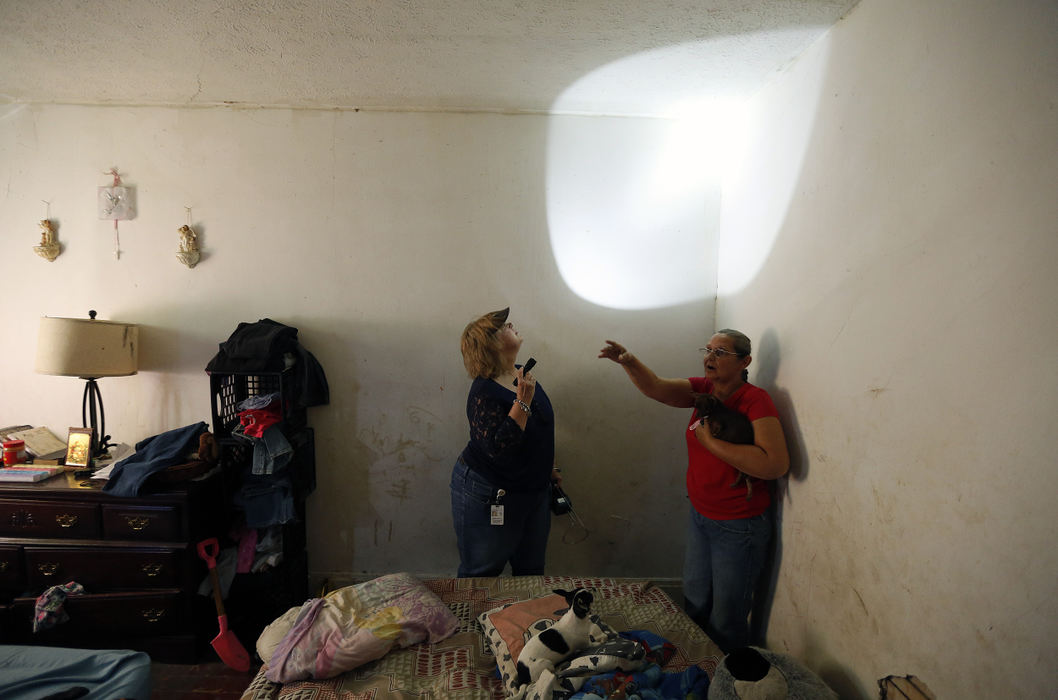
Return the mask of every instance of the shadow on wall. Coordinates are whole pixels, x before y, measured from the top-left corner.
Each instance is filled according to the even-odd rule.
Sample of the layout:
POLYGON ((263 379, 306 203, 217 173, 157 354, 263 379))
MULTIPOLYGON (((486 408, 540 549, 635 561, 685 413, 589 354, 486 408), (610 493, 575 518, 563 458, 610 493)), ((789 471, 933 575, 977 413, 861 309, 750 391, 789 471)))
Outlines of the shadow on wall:
POLYGON ((782 524, 784 507, 790 496, 787 486, 788 479, 803 481, 807 478, 809 466, 806 452, 793 402, 787 391, 775 385, 781 358, 776 330, 769 328, 762 335, 754 355, 757 371, 754 383, 767 391, 772 398, 780 417, 790 457, 790 467, 787 475, 775 481, 773 494, 774 526, 770 556, 755 593, 754 605, 751 617, 751 637, 757 645, 764 646, 782 558, 782 524))

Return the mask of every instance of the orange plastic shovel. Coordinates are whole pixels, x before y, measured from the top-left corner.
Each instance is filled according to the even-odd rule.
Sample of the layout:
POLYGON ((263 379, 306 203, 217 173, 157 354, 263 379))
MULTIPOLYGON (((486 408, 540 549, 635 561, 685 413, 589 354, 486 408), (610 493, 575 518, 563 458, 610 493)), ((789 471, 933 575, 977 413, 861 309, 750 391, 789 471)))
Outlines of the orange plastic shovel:
POLYGON ((220 658, 227 666, 235 670, 244 672, 249 670, 250 666, 249 654, 232 631, 228 629, 226 616, 216 568, 216 560, 219 550, 218 540, 214 537, 198 542, 197 549, 199 556, 206 561, 210 573, 214 598, 218 615, 219 633, 212 641, 212 645, 220 658))

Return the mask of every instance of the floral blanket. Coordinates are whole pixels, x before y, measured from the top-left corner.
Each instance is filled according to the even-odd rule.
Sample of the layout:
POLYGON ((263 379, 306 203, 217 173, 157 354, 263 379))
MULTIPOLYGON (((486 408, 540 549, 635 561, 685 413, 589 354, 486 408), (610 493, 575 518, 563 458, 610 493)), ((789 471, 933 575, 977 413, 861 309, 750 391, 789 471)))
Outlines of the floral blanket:
POLYGON ((454 579, 426 579, 421 582, 440 599, 459 622, 452 635, 438 642, 414 644, 405 648, 395 646, 382 657, 331 678, 318 678, 279 683, 268 680, 268 660, 242 695, 242 700, 407 700, 413 698, 458 698, 470 700, 502 700, 506 695, 492 651, 477 620, 480 615, 499 606, 544 596, 556 589, 592 588, 596 595, 593 609, 616 631, 643 630, 658 635, 674 645, 672 652, 662 669, 666 674, 679 673, 695 667, 710 677, 722 659, 723 653, 665 592, 646 580, 551 576, 454 579))
POLYGON ((409 573, 401 573, 384 576, 358 585, 341 588, 320 599, 311 599, 299 608, 293 608, 266 628, 257 642, 258 656, 269 659, 266 676, 270 681, 281 683, 311 678, 324 679, 352 670, 384 656, 396 646, 403 648, 424 641, 436 643, 450 636, 458 627, 459 621, 436 595, 409 573))

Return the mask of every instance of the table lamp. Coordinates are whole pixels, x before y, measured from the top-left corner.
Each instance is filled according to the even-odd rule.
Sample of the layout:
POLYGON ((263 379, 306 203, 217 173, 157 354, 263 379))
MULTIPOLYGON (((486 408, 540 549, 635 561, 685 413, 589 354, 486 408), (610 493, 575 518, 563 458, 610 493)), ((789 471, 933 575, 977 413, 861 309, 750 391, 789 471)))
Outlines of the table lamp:
POLYGON ((125 376, 137 374, 138 350, 138 328, 135 324, 101 320, 96 320, 96 311, 90 310, 88 319, 44 317, 40 321, 35 370, 43 374, 79 377, 86 380, 82 403, 82 425, 92 429, 92 458, 107 457, 110 445, 105 429, 105 417, 101 395, 96 379, 103 377, 125 376))

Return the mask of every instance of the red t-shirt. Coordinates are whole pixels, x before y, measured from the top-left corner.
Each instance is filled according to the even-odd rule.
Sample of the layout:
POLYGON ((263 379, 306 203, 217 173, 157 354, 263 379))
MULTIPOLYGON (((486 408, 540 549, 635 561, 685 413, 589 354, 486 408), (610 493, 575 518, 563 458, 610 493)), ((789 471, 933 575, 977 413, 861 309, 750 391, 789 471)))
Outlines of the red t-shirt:
MULTIPOLYGON (((699 419, 695 410, 692 414, 685 431, 689 459, 686 477, 687 490, 693 507, 703 516, 717 520, 749 518, 760 514, 766 510, 771 503, 769 483, 746 475, 754 484, 752 497, 747 500, 747 489, 744 483, 732 488, 731 484, 737 480, 741 472, 715 456, 701 445, 690 426, 699 419)), ((733 394, 724 401, 725 405, 746 415, 751 422, 767 416, 779 417, 777 411, 767 391, 746 382, 733 394)), ((704 377, 694 377, 689 379, 695 393, 710 393, 713 383, 704 377)))

